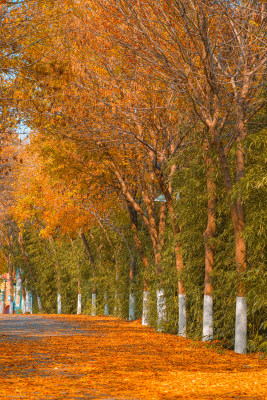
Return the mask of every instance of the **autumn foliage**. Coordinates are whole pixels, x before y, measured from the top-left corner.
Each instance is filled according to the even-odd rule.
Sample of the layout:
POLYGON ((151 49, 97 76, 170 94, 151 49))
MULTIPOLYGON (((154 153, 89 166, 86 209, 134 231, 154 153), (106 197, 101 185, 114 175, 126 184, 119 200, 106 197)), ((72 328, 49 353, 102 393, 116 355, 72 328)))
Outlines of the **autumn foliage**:
MULTIPOLYGON (((1 255, 12 274, 19 271, 23 291, 32 292, 35 312, 60 313, 111 314, 132 320, 143 317, 143 322, 156 330, 176 334, 180 337, 210 341, 220 340, 222 345, 242 353, 266 350, 265 288, 266 204, 265 138, 266 132, 266 2, 248 0, 237 3, 207 0, 149 1, 115 0, 42 2, 41 1, 1 2, 0 14, 4 29, 0 28, 3 49, 1 55, 1 130, 0 169, 2 186, 1 199, 1 255)), ((199 352, 207 350, 199 345, 199 352)))

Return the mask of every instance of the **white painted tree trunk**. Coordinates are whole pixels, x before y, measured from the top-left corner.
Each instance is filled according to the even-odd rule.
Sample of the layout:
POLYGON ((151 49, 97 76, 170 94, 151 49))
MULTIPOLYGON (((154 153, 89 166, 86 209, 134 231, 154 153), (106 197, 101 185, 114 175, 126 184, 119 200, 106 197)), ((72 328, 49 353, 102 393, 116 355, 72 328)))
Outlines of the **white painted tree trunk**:
POLYGON ((130 291, 129 300, 129 320, 131 321, 135 320, 135 295, 131 292, 130 291))
POLYGON ((213 339, 213 297, 209 295, 204 295, 203 314, 203 331, 202 340, 204 341, 208 341, 213 339))
POLYGON ((145 326, 149 325, 149 314, 150 302, 149 295, 150 297, 149 291, 143 291, 143 301, 142 318, 142 325, 146 325, 145 326))
POLYGON ((32 294, 33 293, 29 292, 29 304, 30 314, 34 313, 33 312, 33 299, 32 294))
POLYGON ((9 314, 13 314, 13 302, 10 302, 9 310, 9 314))
POLYGON ((104 315, 107 316, 109 315, 109 309, 108 300, 107 293, 104 293, 105 306, 104 307, 104 315))
POLYGON ((238 353, 242 354, 246 354, 247 331, 247 307, 246 298, 244 297, 237 297, 236 300, 236 311, 235 332, 235 352, 238 353))
POLYGON ((11 283, 10 294, 10 301, 9 310, 9 314, 12 314, 12 316, 14 312, 14 308, 15 292, 14 287, 11 283))
POLYGON ((57 314, 61 314, 61 295, 59 292, 57 295, 57 314))
POLYGON ((162 289, 158 289, 157 292, 157 329, 160 333, 163 329, 164 327, 164 323, 166 322, 167 313, 166 315, 166 303, 165 299, 164 290, 162 289))
POLYGON ((30 313, 30 298, 29 291, 26 291, 26 313, 30 313))
POLYGON ((37 296, 38 310, 41 314, 42 312, 42 308, 41 299, 39 295, 37 296))
POLYGON ((3 314, 4 312, 4 292, 0 292, 0 314, 3 314))
POLYGON ((184 294, 179 294, 179 313, 178 332, 178 336, 186 337, 186 295, 184 294))
POLYGON ((21 307, 23 315, 24 314, 26 313, 26 302, 24 297, 22 297, 22 302, 21 307))
POLYGON ((18 309, 20 305, 20 301, 21 285, 21 280, 19 274, 17 274, 17 278, 15 294, 15 305, 16 309, 18 309))
POLYGON ((119 312, 118 297, 117 290, 115 291, 114 300, 114 314, 115 316, 119 316, 119 312))
POLYGON ((81 314, 82 303, 81 302, 81 295, 79 292, 78 296, 77 305, 77 314, 81 314))
POLYGON ((92 293, 92 305, 91 314, 92 316, 96 316, 96 294, 94 293, 92 293))

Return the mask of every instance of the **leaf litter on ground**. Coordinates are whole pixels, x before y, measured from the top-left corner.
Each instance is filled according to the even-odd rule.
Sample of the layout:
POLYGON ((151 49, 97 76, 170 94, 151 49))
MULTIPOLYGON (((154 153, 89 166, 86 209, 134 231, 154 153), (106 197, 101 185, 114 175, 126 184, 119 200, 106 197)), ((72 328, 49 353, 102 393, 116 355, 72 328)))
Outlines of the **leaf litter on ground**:
POLYGON ((0 335, 0 399, 55 399, 103 399, 152 400, 210 400, 215 399, 264 400, 267 390, 266 359, 260 359, 259 354, 242 355, 226 350, 221 354, 214 348, 208 348, 205 344, 168 334, 159 334, 151 328, 143 327, 140 321, 129 322, 110 317, 95 317, 71 315, 41 315, 44 321, 56 320, 58 324, 57 333, 46 330, 46 335, 40 334, 27 337, 17 335, 15 340, 9 340, 8 335, 0 335), (72 327, 67 335, 64 323, 72 327))

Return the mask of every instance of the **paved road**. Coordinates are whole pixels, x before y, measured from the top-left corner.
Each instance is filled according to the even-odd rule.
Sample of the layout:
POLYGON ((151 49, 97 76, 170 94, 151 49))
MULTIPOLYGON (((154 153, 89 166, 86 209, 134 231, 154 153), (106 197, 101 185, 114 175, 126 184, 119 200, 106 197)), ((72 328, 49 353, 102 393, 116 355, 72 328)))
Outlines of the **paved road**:
POLYGON ((0 318, 0 335, 5 335, 9 339, 18 339, 23 337, 24 340, 29 339, 33 340, 34 339, 45 337, 71 335, 81 334, 84 335, 88 335, 88 331, 82 330, 76 325, 71 324, 65 321, 55 320, 57 319, 35 315, 2 315, 0 318))
POLYGON ((238 355, 232 352, 218 353, 202 344, 170 335, 158 334, 151 329, 143 327, 138 321, 129 322, 110 317, 97 317, 66 315, 0 315, 0 400, 80 400, 84 399, 99 400, 239 400, 263 400, 266 386, 266 362, 255 355, 238 355))
MULTIPOLYGON (((140 400, 134 397, 113 397, 105 391, 105 386, 99 389, 93 385, 84 385, 84 387, 66 390, 66 383, 62 394, 51 394, 51 388, 47 390, 49 379, 52 383, 56 378, 59 383, 57 389, 60 388, 60 382, 65 382, 69 380, 70 384, 80 379, 82 375, 72 367, 80 349, 64 359, 59 364, 58 359, 62 350, 60 344, 64 342, 75 343, 72 337, 76 337, 76 341, 82 339, 90 338, 99 336, 99 333, 94 328, 85 330, 79 327, 79 324, 55 317, 36 315, 0 315, 0 400, 13 400, 24 399, 45 400, 66 399, 77 400, 81 399, 102 400, 140 400), (57 343, 58 352, 51 352, 47 351, 48 347, 52 341, 57 343), (36 386, 37 391, 28 390, 27 385, 32 386, 36 386), (10 358, 9 349, 12 355, 10 358)), ((90 363, 90 357, 87 362, 90 363)))

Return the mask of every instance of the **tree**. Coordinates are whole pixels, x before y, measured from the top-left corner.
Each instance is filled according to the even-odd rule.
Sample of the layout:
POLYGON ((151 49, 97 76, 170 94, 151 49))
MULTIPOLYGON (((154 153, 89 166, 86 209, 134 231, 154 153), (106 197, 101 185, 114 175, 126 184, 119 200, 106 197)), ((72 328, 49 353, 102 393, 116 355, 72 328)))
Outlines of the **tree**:
MULTIPOLYGON (((174 3, 164 2, 157 3, 149 2, 136 5, 132 2, 113 1, 113 13, 127 25, 129 33, 127 40, 117 38, 121 45, 128 48, 148 63, 161 68, 161 73, 169 82, 173 82, 178 92, 182 91, 188 95, 192 102, 198 116, 208 129, 207 138, 216 149, 224 178, 226 195, 231 197, 232 187, 229 165, 225 154, 236 140, 237 147, 236 183, 244 176, 244 151, 242 143, 245 136, 245 108, 247 113, 247 120, 262 106, 257 103, 260 99, 261 83, 264 79, 266 54, 262 44, 264 33, 264 16, 265 8, 261 2, 256 3, 248 1, 233 6, 229 3, 191 1, 187 3, 180 1, 174 3), (225 141, 224 136, 226 121, 232 122, 236 117, 235 132, 225 141)), ((236 339, 236 352, 245 352, 246 334, 246 308, 244 298, 245 290, 242 284, 242 275, 245 269, 245 242, 243 236, 244 222, 242 200, 237 198, 235 201, 229 200, 232 222, 235 233, 235 248, 238 283, 236 339)), ((211 220, 214 216, 213 207, 208 206, 211 220)), ((102 9, 106 12, 106 3, 101 1, 102 9)), ((212 253, 206 245, 208 259, 212 253)))

